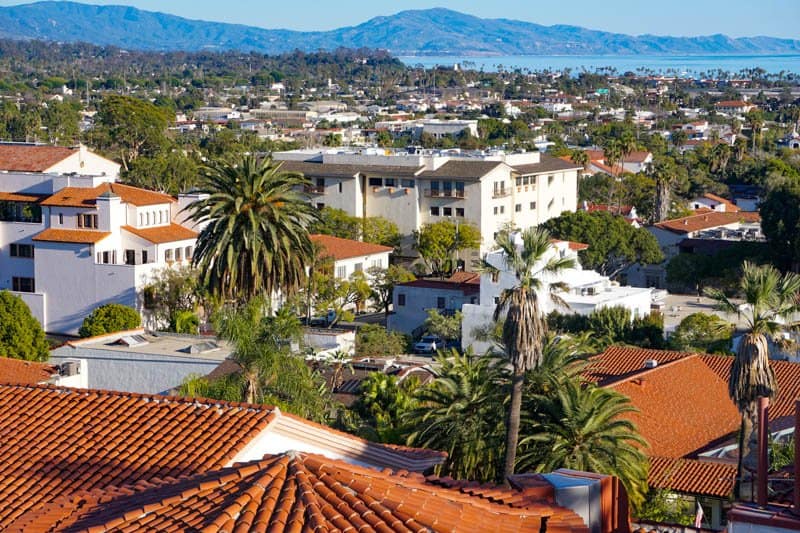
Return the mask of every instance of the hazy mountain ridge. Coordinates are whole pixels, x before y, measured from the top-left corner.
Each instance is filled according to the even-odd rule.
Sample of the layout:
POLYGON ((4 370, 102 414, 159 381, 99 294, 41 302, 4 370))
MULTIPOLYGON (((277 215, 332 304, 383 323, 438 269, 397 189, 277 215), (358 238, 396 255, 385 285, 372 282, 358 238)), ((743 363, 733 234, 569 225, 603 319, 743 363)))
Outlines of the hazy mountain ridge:
MULTIPOLYGON (((308 51, 341 47, 385 49, 396 55, 523 55, 640 54, 704 55, 709 54, 800 54, 800 41, 760 36, 734 39, 720 34, 697 37, 678 37, 647 35, 636 36, 598 31, 569 25, 545 26, 511 19, 484 19, 442 8, 404 11, 394 15, 377 17, 358 25, 321 32, 305 32, 194 20, 125 6, 99 6, 69 2, 39 2, 20 6, 0 7, 0 37, 18 39, 37 39, 62 42, 82 41, 96 44, 146 50, 240 50, 274 54, 298 49, 308 51)), ((270 26, 266 19, 261 25, 270 26)))

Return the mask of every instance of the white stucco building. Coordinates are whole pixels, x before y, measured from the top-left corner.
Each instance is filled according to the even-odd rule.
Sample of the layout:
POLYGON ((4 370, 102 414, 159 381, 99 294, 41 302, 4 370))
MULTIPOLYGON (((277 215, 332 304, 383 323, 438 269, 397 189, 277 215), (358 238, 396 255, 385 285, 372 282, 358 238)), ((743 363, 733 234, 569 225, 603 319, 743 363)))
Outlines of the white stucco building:
POLYGON ((120 166, 82 148, 67 148, 26 144, 0 144, 0 290, 7 289, 23 298, 47 332, 75 334, 86 316, 96 307, 108 303, 120 303, 142 310, 141 290, 153 272, 169 265, 190 260, 197 234, 194 230, 178 223, 178 211, 197 197, 190 196, 176 199, 168 195, 116 183, 120 166))
MULTIPOLYGON (((565 313, 573 313, 587 315, 598 309, 619 306, 629 309, 633 317, 642 317, 650 314, 652 289, 623 286, 596 272, 582 269, 578 260, 578 251, 586 247, 585 244, 556 240, 540 264, 542 265, 555 255, 573 258, 577 264, 575 268, 565 270, 556 276, 543 274, 544 285, 539 297, 541 311, 545 314, 555 310, 565 313), (557 296, 566 303, 566 307, 557 305, 550 296, 549 284, 562 282, 567 284, 568 290, 557 292, 557 296)), ((487 273, 481 275, 480 286, 480 304, 463 304, 462 343, 463 348, 472 346, 476 353, 482 353, 491 348, 491 342, 476 340, 476 330, 480 331, 492 322, 492 316, 502 291, 517 285, 517 279, 511 270, 506 267, 504 253, 498 249, 487 254, 485 260, 500 270, 498 274, 487 273)))
POLYGON ((468 269, 472 261, 493 247, 494 235, 501 229, 510 225, 523 229, 537 225, 566 211, 574 211, 577 203, 577 177, 580 166, 536 152, 510 153, 421 150, 411 151, 334 149, 326 151, 304 150, 276 153, 275 158, 283 161, 282 170, 301 172, 313 182, 309 190, 314 206, 339 208, 356 217, 382 216, 396 223, 403 237, 403 251, 410 254, 413 241, 412 233, 423 225, 444 220, 471 224, 480 229, 482 240, 481 249, 468 252, 461 258, 468 269))

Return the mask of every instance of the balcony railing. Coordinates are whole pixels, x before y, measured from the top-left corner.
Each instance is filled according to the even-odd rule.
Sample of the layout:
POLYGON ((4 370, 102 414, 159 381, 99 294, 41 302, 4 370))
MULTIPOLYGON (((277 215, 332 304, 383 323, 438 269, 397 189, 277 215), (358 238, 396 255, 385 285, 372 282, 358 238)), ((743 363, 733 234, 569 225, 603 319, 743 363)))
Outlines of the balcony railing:
POLYGON ((451 190, 429 189, 425 189, 425 197, 436 198, 444 198, 465 199, 465 192, 462 190, 451 190))
POLYGON ((305 186, 304 188, 304 192, 308 194, 317 195, 324 195, 325 193, 325 187, 323 186, 305 186))
POLYGON ((511 195, 511 189, 494 189, 492 197, 496 199, 498 198, 502 198, 507 197, 511 195))

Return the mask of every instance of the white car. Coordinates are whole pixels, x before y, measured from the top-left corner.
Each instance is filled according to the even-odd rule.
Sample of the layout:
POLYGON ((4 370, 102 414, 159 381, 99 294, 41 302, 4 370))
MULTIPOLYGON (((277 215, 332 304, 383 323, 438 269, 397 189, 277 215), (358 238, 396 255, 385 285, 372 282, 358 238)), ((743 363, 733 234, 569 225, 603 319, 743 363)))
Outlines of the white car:
POLYGON ((437 336, 433 335, 426 335, 421 338, 419 342, 415 343, 413 348, 415 353, 434 353, 439 349, 444 348, 445 344, 443 340, 437 336))

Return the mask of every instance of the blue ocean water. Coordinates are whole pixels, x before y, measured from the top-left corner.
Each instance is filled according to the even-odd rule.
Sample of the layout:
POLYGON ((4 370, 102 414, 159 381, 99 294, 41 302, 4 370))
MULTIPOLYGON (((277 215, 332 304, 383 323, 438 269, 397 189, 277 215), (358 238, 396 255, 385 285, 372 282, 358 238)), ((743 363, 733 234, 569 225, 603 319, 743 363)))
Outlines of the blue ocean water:
POLYGON ((541 71, 548 70, 559 71, 569 68, 573 75, 583 71, 594 72, 601 70, 614 69, 620 74, 627 72, 641 73, 643 69, 656 73, 692 77, 715 73, 720 70, 736 74, 748 69, 759 68, 774 75, 782 72, 800 75, 800 54, 796 55, 703 55, 681 56, 639 55, 528 56, 497 56, 485 57, 463 56, 402 56, 398 58, 409 66, 422 65, 427 68, 438 66, 452 66, 457 63, 473 69, 488 71, 506 70, 541 71))

